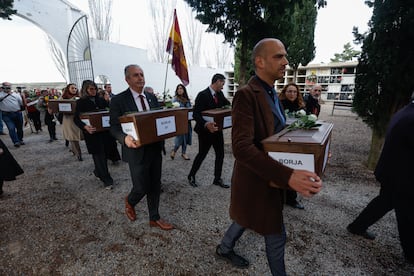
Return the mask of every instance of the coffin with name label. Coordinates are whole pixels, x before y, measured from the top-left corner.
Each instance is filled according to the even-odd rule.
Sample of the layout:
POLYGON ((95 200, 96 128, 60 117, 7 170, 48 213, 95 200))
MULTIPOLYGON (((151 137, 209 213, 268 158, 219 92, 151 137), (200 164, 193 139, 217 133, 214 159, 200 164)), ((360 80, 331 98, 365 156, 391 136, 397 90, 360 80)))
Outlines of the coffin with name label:
POLYGON ((214 122, 216 123, 219 130, 220 130, 232 127, 232 125, 231 108, 215 108, 217 109, 206 110, 201 112, 203 119, 208 122, 214 122))
POLYGON ((191 107, 186 109, 188 109, 188 119, 189 121, 194 120, 193 115, 193 108, 191 107))
POLYGON ((168 108, 170 109, 155 110, 133 113, 119 117, 119 119, 123 132, 132 136, 136 140, 136 144, 140 146, 164 140, 165 139, 179 135, 186 134, 188 131, 188 108, 168 108))
POLYGON ((290 168, 306 170, 314 172, 320 176, 322 176, 327 164, 330 146, 331 136, 333 125, 332 123, 322 122, 317 121, 322 125, 316 128, 307 130, 303 129, 291 130, 291 131, 286 128, 280 132, 263 140, 262 143, 265 151, 274 159, 290 168))
POLYGON ((79 117, 80 117, 81 121, 88 125, 95 127, 97 132, 106 131, 110 129, 110 122, 109 124, 110 118, 109 112, 108 110, 104 110, 102 111, 81 113, 79 117))
POLYGON ((48 106, 53 112, 54 113, 61 113, 72 114, 75 112, 76 104, 76 100, 72 99, 50 99, 48 102, 48 106))

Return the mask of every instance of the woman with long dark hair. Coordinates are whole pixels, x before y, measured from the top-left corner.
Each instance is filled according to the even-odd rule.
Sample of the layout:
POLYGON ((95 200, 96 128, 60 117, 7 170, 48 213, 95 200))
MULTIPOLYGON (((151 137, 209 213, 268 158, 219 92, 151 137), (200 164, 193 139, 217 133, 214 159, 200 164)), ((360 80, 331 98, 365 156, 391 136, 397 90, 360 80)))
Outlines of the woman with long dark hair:
POLYGON ((106 189, 112 189, 113 184, 113 180, 108 170, 107 160, 114 152, 115 149, 118 154, 117 159, 120 160, 119 154, 116 148, 116 142, 109 132, 109 130, 97 132, 95 127, 84 123, 80 118, 80 113, 100 111, 109 108, 108 103, 102 98, 98 96, 97 91, 98 89, 96 83, 90 80, 85 80, 82 85, 81 92, 81 98, 76 101, 76 109, 74 119, 75 123, 83 132, 88 152, 92 155, 95 167, 93 174, 103 182, 106 189))
MULTIPOLYGON (((175 137, 174 146, 174 148, 170 155, 171 159, 174 159, 175 155, 181 145, 182 154, 181 155, 184 160, 190 160, 190 159, 186 153, 187 145, 191 145, 192 143, 192 132, 191 121, 188 121, 188 132, 187 134, 179 135, 175 137)), ((185 86, 182 84, 178 84, 175 91, 175 95, 173 101, 179 103, 181 108, 182 107, 191 107, 191 103, 186 90, 185 86)))

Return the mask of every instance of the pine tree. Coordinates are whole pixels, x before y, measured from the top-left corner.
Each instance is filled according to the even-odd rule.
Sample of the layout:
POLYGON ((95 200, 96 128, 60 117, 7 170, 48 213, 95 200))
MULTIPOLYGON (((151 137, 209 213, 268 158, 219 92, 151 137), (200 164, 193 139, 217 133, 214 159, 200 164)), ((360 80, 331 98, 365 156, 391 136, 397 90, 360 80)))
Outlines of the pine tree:
POLYGON ((372 130, 372 140, 368 163, 368 168, 374 168, 379 156, 388 122, 394 113, 407 104, 414 89, 414 48, 412 44, 414 40, 414 1, 404 0, 373 0, 367 3, 373 8, 373 15, 370 21, 370 32, 364 35, 356 34, 357 39, 363 39, 362 51, 356 71, 354 102, 354 109, 357 113, 372 130))

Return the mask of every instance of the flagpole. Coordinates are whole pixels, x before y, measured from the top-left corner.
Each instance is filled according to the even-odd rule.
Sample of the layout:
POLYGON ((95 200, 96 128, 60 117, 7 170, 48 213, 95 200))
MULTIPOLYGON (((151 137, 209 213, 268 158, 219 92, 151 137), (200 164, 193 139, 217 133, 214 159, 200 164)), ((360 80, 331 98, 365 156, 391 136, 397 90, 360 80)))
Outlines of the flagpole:
POLYGON ((166 67, 165 78, 163 93, 163 99, 165 103, 166 95, 166 87, 167 79, 168 69, 169 61, 168 63, 169 58, 168 56, 166 67))
POLYGON ((163 99, 165 103, 166 95, 166 87, 168 71, 169 62, 169 58, 172 53, 174 48, 175 35, 175 21, 176 11, 174 8, 173 21, 172 26, 170 32, 171 34, 172 32, 172 44, 170 48, 169 54, 167 60, 165 76, 164 86, 163 95, 163 99), (174 31, 171 30, 173 30, 174 28, 174 31))

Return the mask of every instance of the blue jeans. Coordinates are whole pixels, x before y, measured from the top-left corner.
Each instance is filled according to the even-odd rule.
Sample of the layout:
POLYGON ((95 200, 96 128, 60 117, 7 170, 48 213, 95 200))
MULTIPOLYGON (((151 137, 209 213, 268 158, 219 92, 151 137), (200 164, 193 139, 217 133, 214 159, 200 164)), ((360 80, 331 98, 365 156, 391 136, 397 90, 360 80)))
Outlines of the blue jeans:
POLYGON ((176 136, 174 142, 174 152, 177 152, 180 146, 182 147, 182 154, 185 154, 186 152, 187 145, 186 138, 186 134, 184 134, 182 135, 176 136))
POLYGON ((20 111, 16 111, 18 112, 2 112, 3 119, 8 129, 10 138, 14 144, 18 144, 23 141, 23 120, 22 115, 20 111))
MULTIPOLYGON (((284 256, 285 252, 286 236, 285 228, 283 224, 282 229, 282 233, 280 234, 265 235, 266 254, 267 256, 268 262, 272 275, 282 276, 286 275, 285 268, 284 256)), ((230 252, 234 247, 237 240, 241 237, 245 230, 246 229, 235 222, 233 222, 228 229, 225 234, 220 245, 221 250, 225 253, 230 252)))

